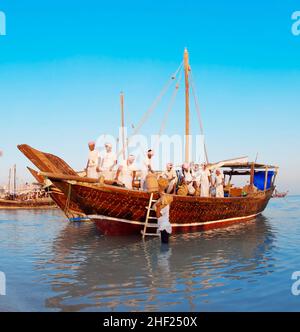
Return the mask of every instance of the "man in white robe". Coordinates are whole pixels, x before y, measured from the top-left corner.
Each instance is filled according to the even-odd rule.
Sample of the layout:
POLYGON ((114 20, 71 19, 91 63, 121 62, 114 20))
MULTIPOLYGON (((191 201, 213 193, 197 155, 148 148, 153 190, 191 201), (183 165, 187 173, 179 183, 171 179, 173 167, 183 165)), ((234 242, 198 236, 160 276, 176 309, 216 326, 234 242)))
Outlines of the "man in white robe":
POLYGON ((98 174, 97 170, 99 166, 100 159, 100 155, 99 151, 95 149, 95 142, 91 141, 93 142, 89 142, 88 147, 89 145, 89 150, 88 159, 86 167, 86 173, 88 178, 93 178, 97 179, 98 178, 98 174))
POLYGON ((209 170, 207 169, 207 165, 205 164, 203 164, 202 169, 200 181, 201 191, 200 196, 203 197, 210 197, 211 176, 211 174, 209 170))
POLYGON ((200 165, 198 164, 194 164, 193 169, 191 169, 191 173, 193 178, 193 183, 194 187, 196 190, 200 188, 201 175, 202 171, 201 173, 200 165))
POLYGON ((112 150, 112 146, 110 143, 106 143, 105 146, 105 150, 103 154, 101 156, 101 160, 100 167, 99 171, 101 171, 101 175, 103 175, 106 180, 113 180, 114 176, 114 168, 117 163, 117 159, 116 155, 112 150))
POLYGON ((135 178, 136 172, 136 168, 134 164, 135 158, 133 155, 129 155, 127 159, 128 160, 123 160, 123 161, 119 167, 116 174, 115 180, 120 182, 128 189, 133 189, 133 183, 135 178))
POLYGON ((183 183, 187 185, 188 189, 188 193, 191 195, 194 195, 195 191, 195 189, 193 185, 193 178, 190 170, 189 165, 188 163, 184 163, 182 166, 183 179, 183 183))
POLYGON ((153 166, 153 161, 154 151, 151 149, 149 149, 145 158, 142 165, 141 176, 141 182, 140 186, 141 190, 147 190, 145 181, 147 176, 149 172, 154 173, 153 166))
POLYGON ((177 175, 172 163, 168 163, 166 167, 166 169, 162 174, 161 176, 169 181, 169 184, 166 191, 168 194, 175 193, 176 186, 178 179, 177 175))
POLYGON ((218 169, 217 169, 215 173, 215 183, 214 183, 216 191, 216 197, 224 197, 224 176, 222 172, 218 169))

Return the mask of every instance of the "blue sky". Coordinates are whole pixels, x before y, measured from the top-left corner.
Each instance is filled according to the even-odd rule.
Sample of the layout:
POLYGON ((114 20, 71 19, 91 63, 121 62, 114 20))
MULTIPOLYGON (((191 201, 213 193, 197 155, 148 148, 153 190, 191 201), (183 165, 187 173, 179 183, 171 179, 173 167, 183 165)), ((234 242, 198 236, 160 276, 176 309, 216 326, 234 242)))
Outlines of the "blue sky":
MULTIPOLYGON (((0 10, 5 12, 7 20, 7 36, 0 36, 0 109, 1 119, 0 148, 5 153, 0 160, 0 184, 7 180, 8 169, 13 163, 17 163, 20 177, 29 179, 25 166, 29 163, 15 147, 20 143, 27 143, 63 157, 76 169, 82 169, 86 161, 86 142, 104 133, 114 133, 119 123, 119 92, 123 90, 125 95, 127 122, 135 124, 154 99, 171 73, 175 70, 181 61, 184 47, 188 47, 195 81, 200 102, 210 161, 216 161, 225 158, 247 155, 253 160, 258 152, 258 161, 278 164, 281 168, 278 184, 279 188, 300 194, 299 120, 300 52, 300 38, 291 34, 291 14, 300 8, 300 1, 254 0, 250 2, 234 1, 193 1, 189 0, 139 1, 66 1, 0 0, 0 10)), ((166 133, 181 133, 183 129, 183 98, 179 99, 173 114, 173 120, 166 128, 166 133)), ((160 119, 158 113, 145 128, 145 133, 150 132, 160 119)), ((196 116, 192 122, 193 133, 197 133, 196 116)))

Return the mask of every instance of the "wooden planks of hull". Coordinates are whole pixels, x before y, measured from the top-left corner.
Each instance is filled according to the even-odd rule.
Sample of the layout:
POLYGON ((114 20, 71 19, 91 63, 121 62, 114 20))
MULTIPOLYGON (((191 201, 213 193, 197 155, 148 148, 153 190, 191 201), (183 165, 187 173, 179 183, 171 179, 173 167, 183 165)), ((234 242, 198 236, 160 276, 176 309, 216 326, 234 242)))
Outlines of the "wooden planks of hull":
MULTIPOLYGON (((144 227, 144 223, 133 222, 128 220, 120 220, 103 216, 92 215, 88 217, 95 222, 97 228, 101 234, 106 235, 113 236, 132 235, 136 235, 140 234, 144 227)), ((212 229, 217 228, 225 227, 239 223, 244 222, 255 219, 259 214, 255 215, 238 218, 235 218, 224 220, 204 222, 205 223, 194 223, 196 224, 185 223, 184 225, 180 225, 172 223, 172 233, 187 233, 203 231, 212 229)))
MULTIPOLYGON (((68 219, 73 220, 79 220, 88 219, 81 209, 80 209, 78 205, 73 202, 68 202, 67 196, 59 189, 53 185, 52 184, 49 188, 49 193, 51 198, 55 203, 64 213, 67 217, 68 219)), ((41 176, 40 176, 38 172, 29 167, 27 167, 30 172, 34 178, 39 182, 37 183, 43 184, 45 179, 41 176)))

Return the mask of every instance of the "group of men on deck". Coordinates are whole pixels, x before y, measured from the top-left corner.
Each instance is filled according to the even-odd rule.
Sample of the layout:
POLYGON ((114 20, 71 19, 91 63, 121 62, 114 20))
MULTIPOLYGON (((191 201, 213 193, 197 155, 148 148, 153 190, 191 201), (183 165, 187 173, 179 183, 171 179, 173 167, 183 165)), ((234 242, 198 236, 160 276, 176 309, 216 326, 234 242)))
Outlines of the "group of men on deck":
MULTIPOLYGON (((192 163, 183 163, 181 170, 176 171, 172 163, 168 163, 165 170, 159 176, 169 181, 166 191, 169 194, 175 194, 178 185, 186 185, 189 195, 199 195, 202 197, 211 197, 211 188, 215 188, 215 197, 224 197, 224 177, 221 171, 218 169, 213 173, 208 169, 207 164, 198 164, 192 163)), ((90 142, 88 160, 86 167, 86 171, 87 177, 94 178, 98 178, 102 176, 107 180, 116 181, 129 189, 132 189, 136 177, 137 169, 135 165, 135 155, 130 155, 117 166, 117 156, 112 150, 112 146, 109 142, 105 144, 105 151, 101 154, 95 147, 95 142, 90 142)), ((154 173, 153 162, 154 151, 150 148, 147 152, 140 171, 140 190, 147 190, 146 183, 146 178, 149 173, 154 173)))

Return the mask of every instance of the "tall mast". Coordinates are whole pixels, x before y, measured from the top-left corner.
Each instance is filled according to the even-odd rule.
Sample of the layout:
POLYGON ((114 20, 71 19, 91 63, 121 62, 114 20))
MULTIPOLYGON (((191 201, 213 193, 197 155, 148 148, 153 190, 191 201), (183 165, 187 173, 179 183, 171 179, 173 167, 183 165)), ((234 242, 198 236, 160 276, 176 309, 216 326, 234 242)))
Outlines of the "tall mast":
POLYGON ((14 184, 13 184, 14 186, 13 190, 14 194, 14 198, 16 198, 16 163, 14 166, 14 184))
POLYGON ((125 160, 125 131, 124 133, 125 128, 124 111, 124 95, 122 91, 120 95, 121 113, 121 121, 122 139, 122 150, 123 160, 125 160))
POLYGON ((11 173, 12 169, 10 168, 9 167, 9 172, 8 187, 8 193, 10 196, 11 190, 11 173))
POLYGON ((191 161, 189 159, 189 145, 190 125, 190 120, 189 99, 189 73, 190 69, 189 62, 189 55, 187 50, 185 47, 184 54, 184 62, 185 82, 185 161, 187 162, 191 161))

